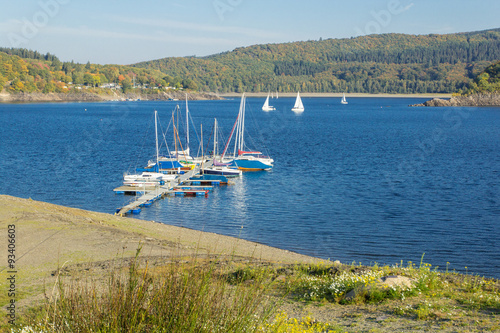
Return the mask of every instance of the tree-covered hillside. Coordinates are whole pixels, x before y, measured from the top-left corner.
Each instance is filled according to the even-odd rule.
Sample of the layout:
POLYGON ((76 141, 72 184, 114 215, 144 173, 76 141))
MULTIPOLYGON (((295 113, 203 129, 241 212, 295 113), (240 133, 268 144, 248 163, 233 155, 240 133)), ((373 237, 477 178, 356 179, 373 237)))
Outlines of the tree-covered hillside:
POLYGON ((91 89, 99 91, 99 87, 107 89, 118 89, 125 93, 134 86, 146 90, 157 90, 168 87, 179 88, 186 84, 182 78, 167 75, 157 70, 118 65, 79 64, 72 62, 62 62, 55 56, 48 53, 44 55, 36 51, 24 49, 0 48, 0 93, 3 89, 8 92, 36 92, 49 93, 53 92, 62 93, 71 91, 76 92, 91 89))
POLYGON ((293 91, 320 92, 406 93, 449 93, 465 89, 470 81, 487 66, 500 59, 500 29, 467 33, 440 35, 433 34, 422 36, 399 34, 372 35, 347 39, 333 39, 277 44, 256 45, 206 57, 191 57, 167 58, 135 64, 139 68, 158 69, 170 75, 182 77, 193 89, 222 92, 248 92, 272 91, 289 92, 293 91))
POLYGON ((471 82, 468 88, 464 93, 464 95, 468 95, 480 93, 496 93, 500 92, 500 61, 489 66, 476 77, 473 82, 471 82))

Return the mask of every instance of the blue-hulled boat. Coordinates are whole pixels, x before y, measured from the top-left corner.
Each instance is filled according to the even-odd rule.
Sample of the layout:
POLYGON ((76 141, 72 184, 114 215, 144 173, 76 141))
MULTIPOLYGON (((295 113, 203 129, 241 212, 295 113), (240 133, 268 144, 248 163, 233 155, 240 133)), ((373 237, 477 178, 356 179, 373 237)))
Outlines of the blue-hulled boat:
POLYGON ((246 171, 252 171, 269 170, 273 168, 274 160, 268 156, 264 156, 260 151, 247 151, 244 143, 245 121, 245 102, 246 100, 244 94, 243 94, 241 99, 239 113, 236 121, 231 132, 230 137, 223 152, 221 160, 224 160, 226 152, 235 130, 236 130, 235 138, 234 155, 231 165, 236 167, 241 170, 246 171))

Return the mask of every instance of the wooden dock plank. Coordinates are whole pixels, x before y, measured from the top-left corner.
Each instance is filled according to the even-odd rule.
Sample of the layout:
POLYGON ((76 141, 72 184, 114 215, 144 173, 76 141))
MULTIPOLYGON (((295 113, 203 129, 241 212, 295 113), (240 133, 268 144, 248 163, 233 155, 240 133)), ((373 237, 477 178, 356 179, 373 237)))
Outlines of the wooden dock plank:
MULTIPOLYGON (((150 190, 145 191, 147 192, 133 202, 123 207, 116 212, 115 215, 123 216, 132 210, 144 204, 149 201, 153 201, 171 192, 176 193, 195 193, 196 196, 199 192, 205 194, 207 190, 174 190, 174 186, 180 186, 188 180, 199 172, 199 167, 197 167, 185 173, 180 175, 177 179, 177 185, 173 186, 170 182, 169 184, 156 187, 150 190)), ((138 188, 142 189, 136 192, 142 192, 145 188, 138 188)), ((119 189, 118 187, 115 191, 119 189)))

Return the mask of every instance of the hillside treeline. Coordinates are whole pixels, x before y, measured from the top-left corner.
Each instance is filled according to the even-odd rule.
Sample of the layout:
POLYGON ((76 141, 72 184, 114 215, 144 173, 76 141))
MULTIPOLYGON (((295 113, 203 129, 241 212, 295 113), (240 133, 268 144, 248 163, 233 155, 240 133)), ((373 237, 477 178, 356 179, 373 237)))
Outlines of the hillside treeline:
POLYGON ((21 49, 0 48, 0 91, 5 90, 12 93, 21 92, 29 93, 34 92, 49 93, 53 92, 62 93, 71 91, 75 92, 90 89, 97 90, 101 87, 116 89, 126 92, 134 87, 144 89, 143 92, 170 87, 181 88, 185 83, 182 78, 168 75, 156 70, 119 65, 112 65, 82 64, 71 62, 62 62, 55 56, 48 53, 44 55, 36 51, 21 49))
POLYGON ((193 57, 167 58, 135 64, 141 68, 154 68, 189 81, 193 87, 203 90, 221 92, 252 92, 271 91, 290 92, 294 91, 317 92, 401 93, 450 93, 465 89, 472 79, 486 67, 500 58, 500 29, 469 33, 421 36, 400 34, 372 35, 347 39, 335 39, 277 44, 256 45, 206 57, 193 57))

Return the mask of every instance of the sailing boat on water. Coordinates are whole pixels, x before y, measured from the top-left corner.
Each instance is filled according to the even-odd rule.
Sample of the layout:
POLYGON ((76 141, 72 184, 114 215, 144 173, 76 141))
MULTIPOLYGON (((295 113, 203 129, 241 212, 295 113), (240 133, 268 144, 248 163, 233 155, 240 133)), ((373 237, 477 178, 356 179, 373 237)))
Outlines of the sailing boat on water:
MULTIPOLYGON (((156 163, 150 162, 148 168, 141 169, 141 167, 135 170, 143 173, 140 174, 124 175, 124 180, 123 184, 127 186, 148 186, 163 185, 163 183, 170 181, 174 181, 178 176, 174 174, 166 174, 160 171, 161 165, 159 153, 158 138, 158 117, 156 109, 154 113, 155 123, 155 130, 156 152, 156 163)), ((181 167, 181 165, 179 164, 174 167, 181 167)))
POLYGON ((265 111, 272 111, 277 110, 274 107, 269 105, 269 95, 270 97, 269 92, 267 96, 267 97, 263 106, 262 105, 262 110, 265 111))
MULTIPOLYGON (((169 152, 170 156, 171 157, 191 162, 192 162, 194 157, 190 156, 189 127, 189 119, 188 98, 186 93, 185 101, 186 105, 185 118, 186 116, 186 137, 185 148, 184 150, 180 141, 178 130, 180 130, 175 125, 174 119, 174 115, 172 115, 172 122, 174 126, 174 132, 175 150, 169 152), (179 139, 178 141, 181 146, 181 150, 178 150, 177 143, 177 139, 179 139)), ((178 104, 175 111, 180 110, 178 104)))
POLYGON ((292 109, 292 111, 299 113, 304 111, 304 107, 301 99, 300 96, 299 92, 298 91, 294 106, 292 109))
POLYGON ((274 160, 268 156, 264 156, 260 151, 248 151, 244 142, 245 126, 245 97, 243 93, 241 100, 239 112, 237 118, 223 152, 221 159, 222 162, 226 155, 227 150, 232 138, 233 134, 235 134, 235 141, 233 159, 230 166, 236 166, 239 170, 247 171, 270 170, 273 166, 274 160))
POLYGON ((343 93, 343 96, 341 100, 341 104, 348 104, 348 102, 347 102, 345 97, 345 93, 343 93))
POLYGON ((213 148, 212 163, 208 162, 208 165, 200 168, 201 174, 214 175, 221 175, 227 177, 236 177, 242 175, 242 171, 234 166, 230 167, 231 163, 223 163, 221 156, 217 153, 219 153, 219 144, 218 123, 215 117, 214 126, 214 139, 213 148))

